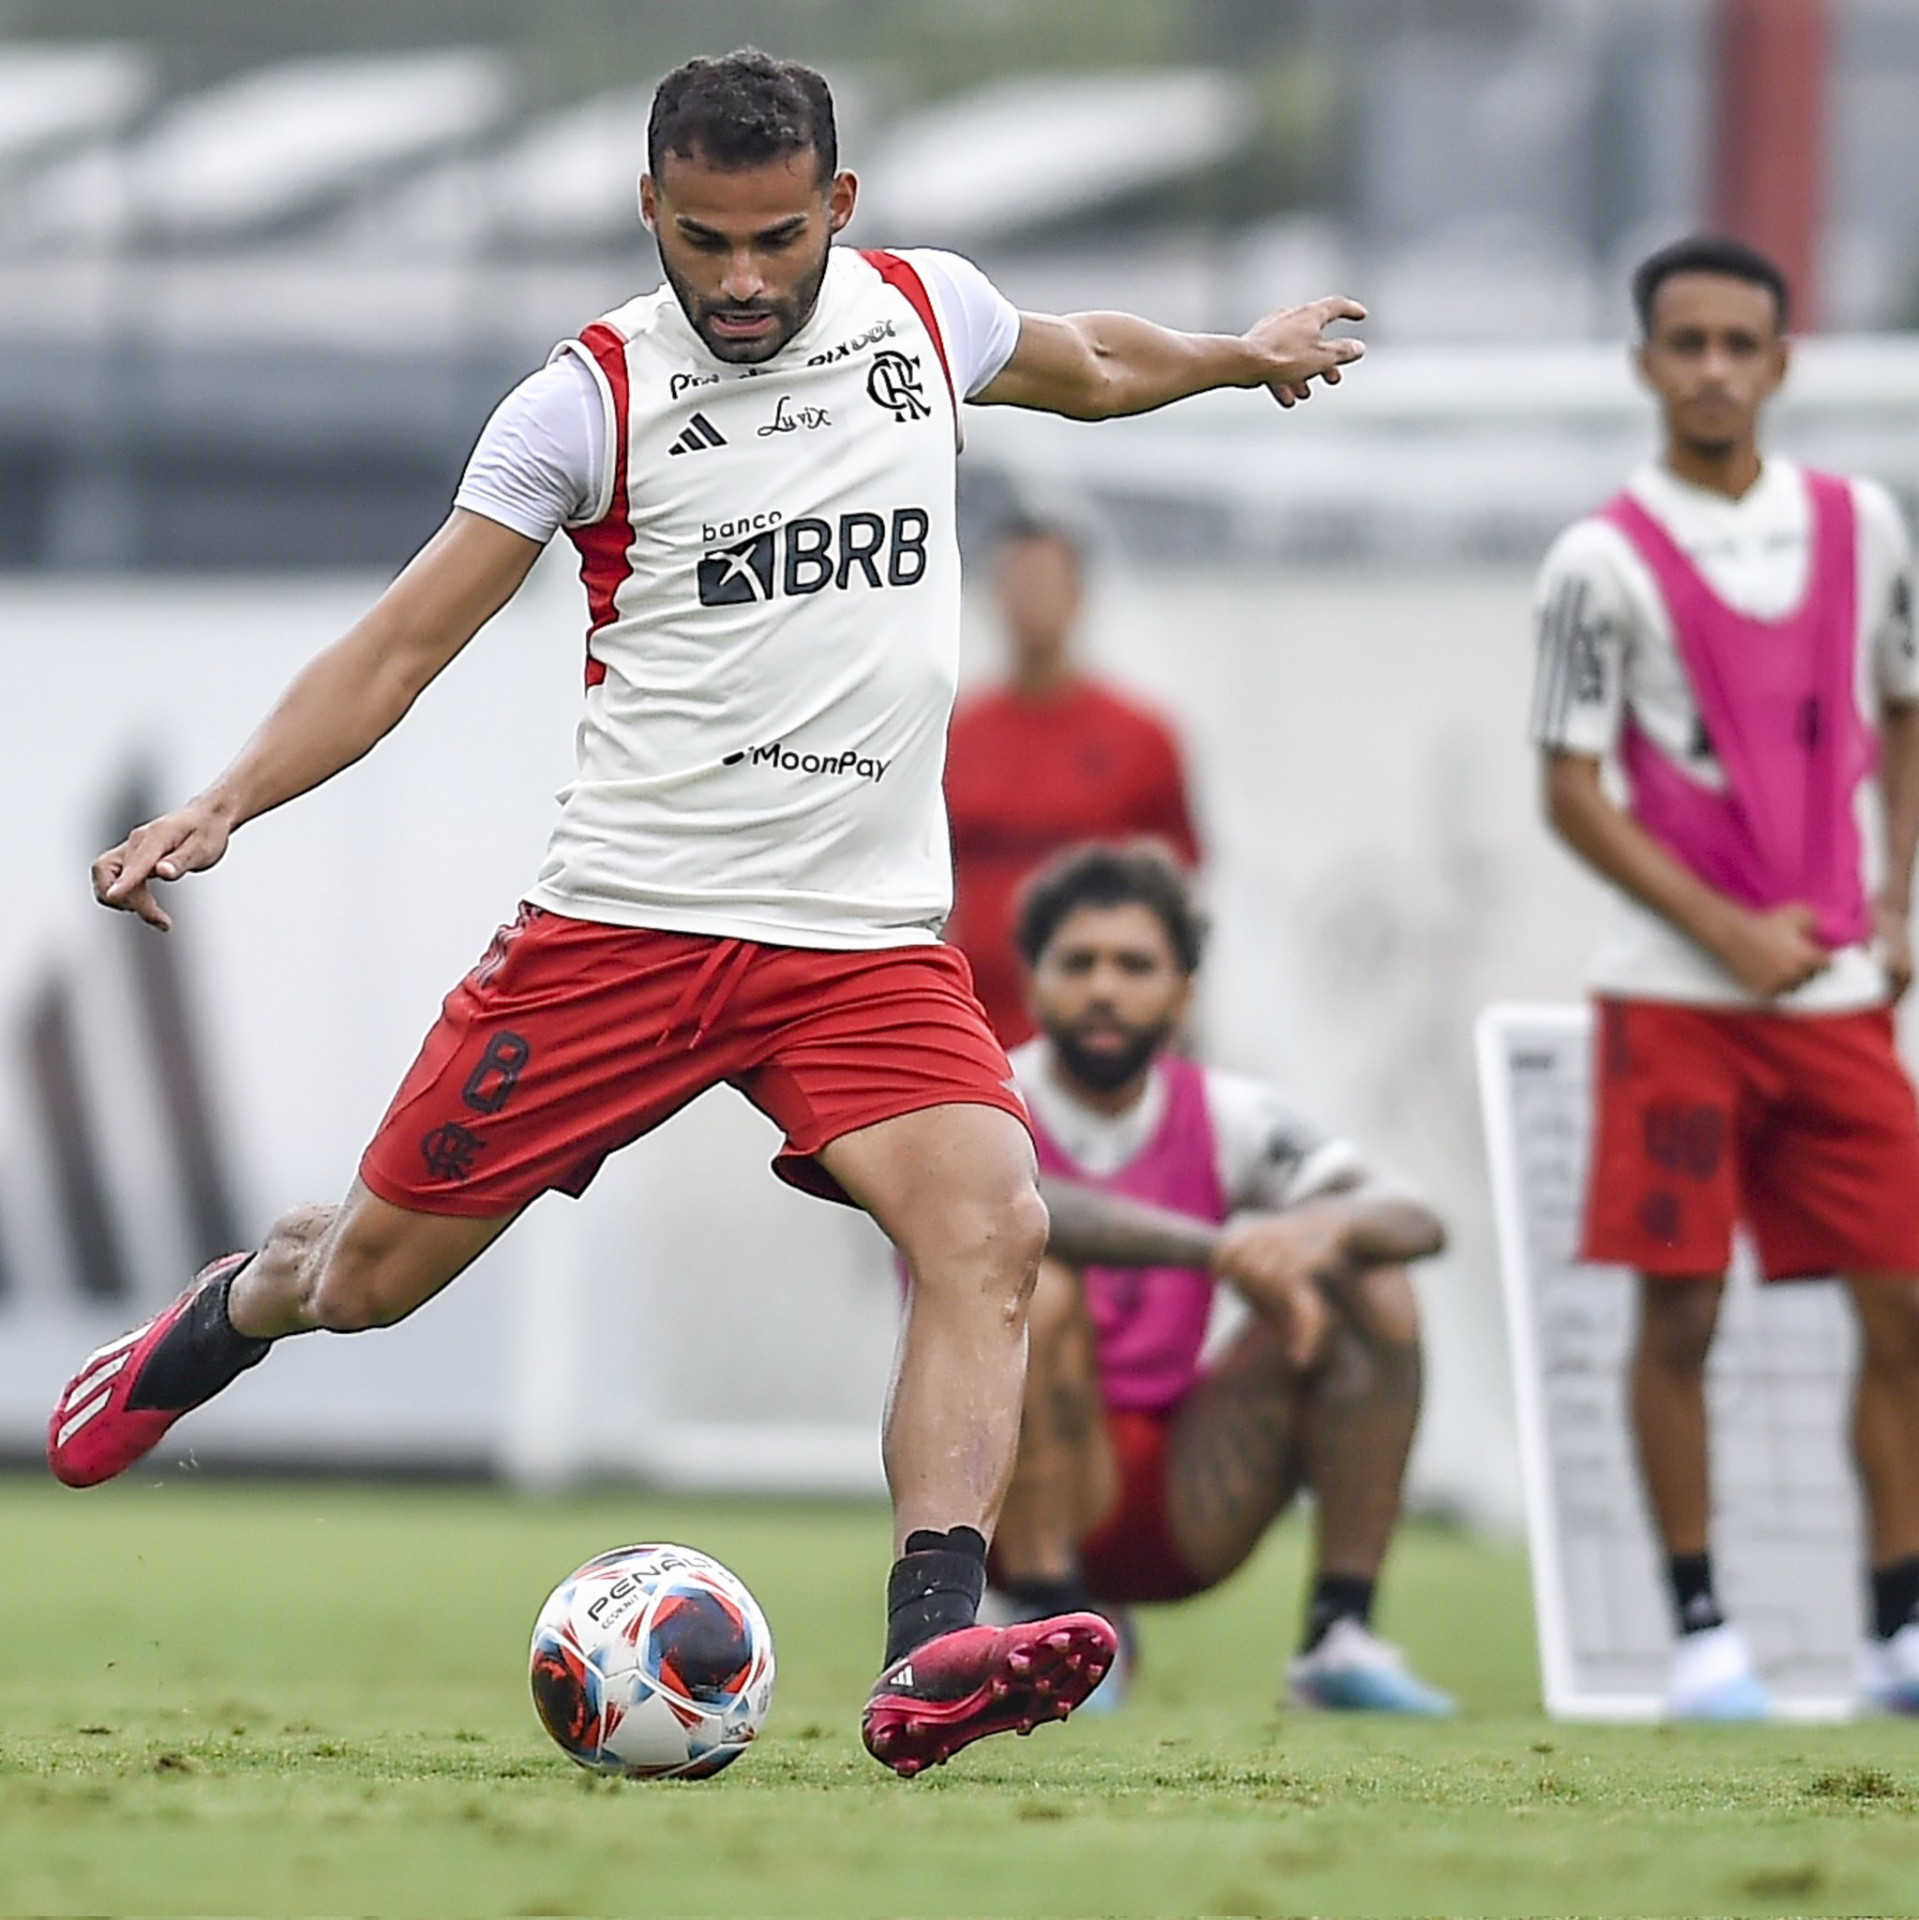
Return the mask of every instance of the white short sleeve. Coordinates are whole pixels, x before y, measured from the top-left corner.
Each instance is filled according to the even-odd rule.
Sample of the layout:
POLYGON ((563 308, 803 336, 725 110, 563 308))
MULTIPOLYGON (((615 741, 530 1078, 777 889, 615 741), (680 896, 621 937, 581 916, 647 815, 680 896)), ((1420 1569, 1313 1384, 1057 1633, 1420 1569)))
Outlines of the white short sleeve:
POLYGON ((1351 1143, 1328 1135, 1262 1083, 1209 1068, 1206 1073, 1207 1102, 1217 1145, 1221 1183, 1229 1208, 1274 1211, 1291 1206, 1362 1177, 1366 1169, 1351 1143))
POLYGON ((1915 639, 1913 597, 1914 559, 1910 537, 1899 509, 1887 489, 1871 481, 1854 481, 1853 489, 1859 522, 1862 589, 1873 596, 1863 611, 1872 660, 1874 685, 1882 702, 1902 704, 1919 700, 1919 640, 1915 639))
POLYGON ((1530 732, 1535 745, 1602 758, 1613 748, 1621 726, 1624 707, 1624 653, 1629 617, 1613 561, 1616 533, 1606 524, 1585 519, 1564 531, 1549 550, 1537 580, 1534 602, 1537 649, 1530 732))
POLYGON ((605 405, 595 380, 576 352, 560 352, 552 362, 514 387, 484 426, 455 495, 455 505, 481 515, 543 544, 563 526, 577 522, 597 498, 607 451, 605 405))
POLYGON ((901 250, 899 257, 913 267, 927 288, 942 326, 955 384, 964 399, 974 397, 999 374, 1018 344, 1021 323, 1018 311, 976 265, 958 254, 932 249, 901 250))

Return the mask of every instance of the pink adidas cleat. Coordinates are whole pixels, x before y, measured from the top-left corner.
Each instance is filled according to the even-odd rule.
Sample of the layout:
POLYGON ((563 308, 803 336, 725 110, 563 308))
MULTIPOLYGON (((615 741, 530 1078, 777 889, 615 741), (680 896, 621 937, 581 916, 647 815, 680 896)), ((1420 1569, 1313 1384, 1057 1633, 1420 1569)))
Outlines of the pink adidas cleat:
POLYGON ((1100 1683, 1117 1655, 1117 1636, 1111 1624, 1095 1613, 1079 1612, 998 1628, 975 1626, 945 1633, 921 1645, 879 1676, 861 1719, 866 1748, 880 1762, 905 1778, 945 1761, 976 1740, 1012 1730, 1026 1735, 1042 1723, 1066 1718, 1100 1683))
POLYGON ((181 1416, 230 1382, 233 1371, 196 1394, 167 1393, 161 1397, 185 1401, 171 1406, 145 1404, 140 1388, 155 1354, 182 1325, 194 1302, 235 1275, 252 1255, 244 1252, 222 1257, 205 1267, 179 1298, 139 1328, 97 1349, 65 1388, 48 1422, 47 1458, 55 1477, 75 1488, 94 1486, 123 1472, 150 1451, 181 1416))

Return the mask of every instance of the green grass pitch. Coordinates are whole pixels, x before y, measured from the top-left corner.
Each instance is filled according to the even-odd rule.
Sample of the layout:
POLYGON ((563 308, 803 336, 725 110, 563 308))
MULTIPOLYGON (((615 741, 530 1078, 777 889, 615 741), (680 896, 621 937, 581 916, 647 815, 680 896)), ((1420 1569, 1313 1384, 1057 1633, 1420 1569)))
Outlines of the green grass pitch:
POLYGON ((912 1785, 883 1774, 857 1748, 855 1718, 875 1664, 887 1526, 877 1508, 680 1502, 621 1492, 540 1504, 491 1491, 220 1483, 182 1475, 77 1496, 24 1477, 0 1480, 0 1905, 4 1913, 1002 1915, 1919 1912, 1919 1725, 1681 1731, 1559 1728, 1539 1715, 1522 1555, 1437 1529, 1409 1529, 1392 1568, 1382 1625, 1472 1708, 1452 1727, 1319 1718, 1275 1709, 1274 1682, 1298 1615, 1303 1534, 1289 1525, 1223 1593, 1146 1619, 1145 1672, 1124 1714, 984 1744, 912 1785), (533 1721, 523 1673, 530 1620, 551 1584, 590 1553, 637 1538, 674 1538, 718 1553, 761 1595, 779 1641, 780 1690, 761 1746, 713 1783, 598 1783, 559 1757, 533 1721))

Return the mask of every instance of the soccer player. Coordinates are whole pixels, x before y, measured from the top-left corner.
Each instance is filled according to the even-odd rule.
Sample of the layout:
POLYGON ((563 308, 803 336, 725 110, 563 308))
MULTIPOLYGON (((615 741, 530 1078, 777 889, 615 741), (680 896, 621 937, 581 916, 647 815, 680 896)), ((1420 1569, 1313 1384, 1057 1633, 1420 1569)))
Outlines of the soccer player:
POLYGON ((1870 1529, 1872 1634, 1862 1656, 1862 1695, 1879 1708, 1919 1711, 1919 1117, 1895 1049, 1891 1005, 1912 978, 1907 920, 1919 816, 1919 660, 1914 651, 1911 551, 1896 508, 1881 487, 1760 455, 1758 418, 1788 372, 1788 287, 1775 265, 1740 243, 1696 237, 1659 251, 1637 269, 1638 368, 1660 407, 1664 449, 1606 507, 1563 532, 1546 559, 1538 587, 1539 662, 1531 731, 1543 754, 1545 811, 1558 836, 1617 890, 1610 928, 1596 957, 1595 1141, 1585 1215, 1584 1257, 1636 1269, 1639 1325, 1630 1365, 1630 1410, 1646 1492, 1666 1559, 1676 1631, 1667 1705, 1679 1717, 1760 1717, 1770 1706, 1749 1650, 1713 1587, 1704 1373, 1736 1224, 1746 1227, 1768 1281, 1840 1275, 1862 1337, 1852 1437, 1870 1529), (1601 777, 1610 756, 1623 775, 1623 805, 1601 777))
POLYGON ((1428 1208, 1371 1180, 1351 1147, 1317 1132, 1261 1084, 1196 1064, 1170 1049, 1189 1005, 1204 932, 1178 868, 1155 846, 1076 849, 1043 873, 1024 896, 1016 930, 1040 1035, 1011 1056, 1034 1122, 1052 1227, 1030 1319, 1032 1343, 1019 1454, 993 1549, 995 1579, 1016 1618, 1181 1599, 1217 1584, 1239 1567, 1303 1485, 1315 1498, 1316 1567, 1303 1644, 1286 1677, 1299 1704, 1429 1715, 1451 1713, 1454 1703, 1416 1677, 1369 1625, 1376 1581, 1398 1516, 1402 1478, 1417 1419, 1421 1370, 1416 1304, 1404 1264, 1439 1251, 1444 1229, 1428 1208), (1252 1310, 1215 1360, 1203 1356, 1219 1281, 1252 1310))
POLYGON ((577 766, 542 865, 517 914, 446 1003, 338 1206, 301 1206, 276 1220, 258 1251, 215 1262, 171 1308, 90 1358, 63 1394, 48 1427, 54 1473, 78 1486, 118 1474, 284 1337, 395 1323, 447 1285, 543 1191, 583 1192, 604 1158, 722 1080, 738 1088, 786 1132, 777 1170, 793 1184, 864 1207, 897 1244, 914 1282, 884 1443, 897 1530, 884 1665, 862 1723, 875 1757, 909 1775, 982 1736, 1065 1715, 1107 1669, 1114 1643, 1105 1621, 1074 1615, 1005 1633, 975 1625, 985 1553, 1016 1448, 1029 1295, 1046 1230, 1024 1110, 956 952, 938 942, 951 882, 939 782, 958 643, 955 453, 966 399, 1102 419, 1223 387, 1261 388, 1289 407, 1361 352, 1325 329, 1364 310, 1338 298, 1269 315, 1242 337, 1181 335, 1125 315, 1021 316, 968 262, 940 253, 862 253, 832 243, 854 214, 857 180, 838 166, 832 99, 820 75, 749 51, 679 68, 654 96, 640 201, 667 283, 590 325, 509 396, 487 425, 445 524, 357 625, 300 673, 231 766, 194 800, 137 830, 94 864, 97 897, 166 927, 155 885, 214 865, 237 827, 334 776, 372 748, 514 591, 557 530, 578 547, 589 614, 577 766))
POLYGON ((1049 858, 1078 843, 1150 836, 1161 840, 1190 868, 1200 855, 1177 742, 1166 721, 1139 701, 1082 670, 1073 648, 1084 596, 1082 547, 1065 522, 1027 516, 1003 526, 994 548, 995 584, 1010 666, 1006 683, 959 701, 950 730, 945 788, 953 840, 956 903, 945 936, 966 955, 982 1005, 1003 1045, 1016 1046, 1033 1032, 1013 931, 1019 887, 1049 858))

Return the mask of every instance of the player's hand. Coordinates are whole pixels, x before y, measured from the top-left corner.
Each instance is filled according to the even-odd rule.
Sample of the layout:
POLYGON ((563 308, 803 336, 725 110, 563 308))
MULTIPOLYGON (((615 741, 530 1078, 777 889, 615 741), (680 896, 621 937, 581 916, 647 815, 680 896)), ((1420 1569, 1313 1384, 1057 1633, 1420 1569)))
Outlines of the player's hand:
POLYGON ((1324 1210, 1308 1204, 1284 1213, 1251 1215, 1230 1221, 1222 1230, 1213 1259, 1214 1272, 1238 1287, 1257 1307, 1284 1319, 1288 1356, 1296 1366, 1305 1367, 1317 1356, 1328 1325, 1328 1309, 1317 1278, 1338 1269, 1343 1259, 1345 1228, 1324 1210))
POLYGON ((1914 975, 1914 959, 1908 911, 1881 898, 1874 901, 1873 912, 1875 947, 1888 976, 1893 1002, 1901 1000, 1911 985, 1914 975))
POLYGON ((136 829, 124 842, 99 856, 91 870, 94 893, 101 905, 132 913, 165 932, 173 923, 152 892, 153 881, 170 881, 213 866, 225 853, 232 828, 223 812, 206 799, 200 799, 136 829))
POLYGON ((1718 956, 1743 988, 1759 997, 1771 1000, 1803 986, 1831 965, 1833 953, 1816 938, 1817 915, 1811 906, 1796 903, 1764 911, 1739 911, 1718 947, 1718 956))
POLYGON ((1367 310, 1355 300, 1337 296, 1270 313, 1241 337, 1255 355, 1255 377, 1246 384, 1264 385, 1283 408, 1308 398, 1315 378, 1329 385, 1339 383, 1342 368, 1364 356, 1364 342, 1352 337, 1325 338, 1327 327, 1341 321, 1365 320, 1367 310))

